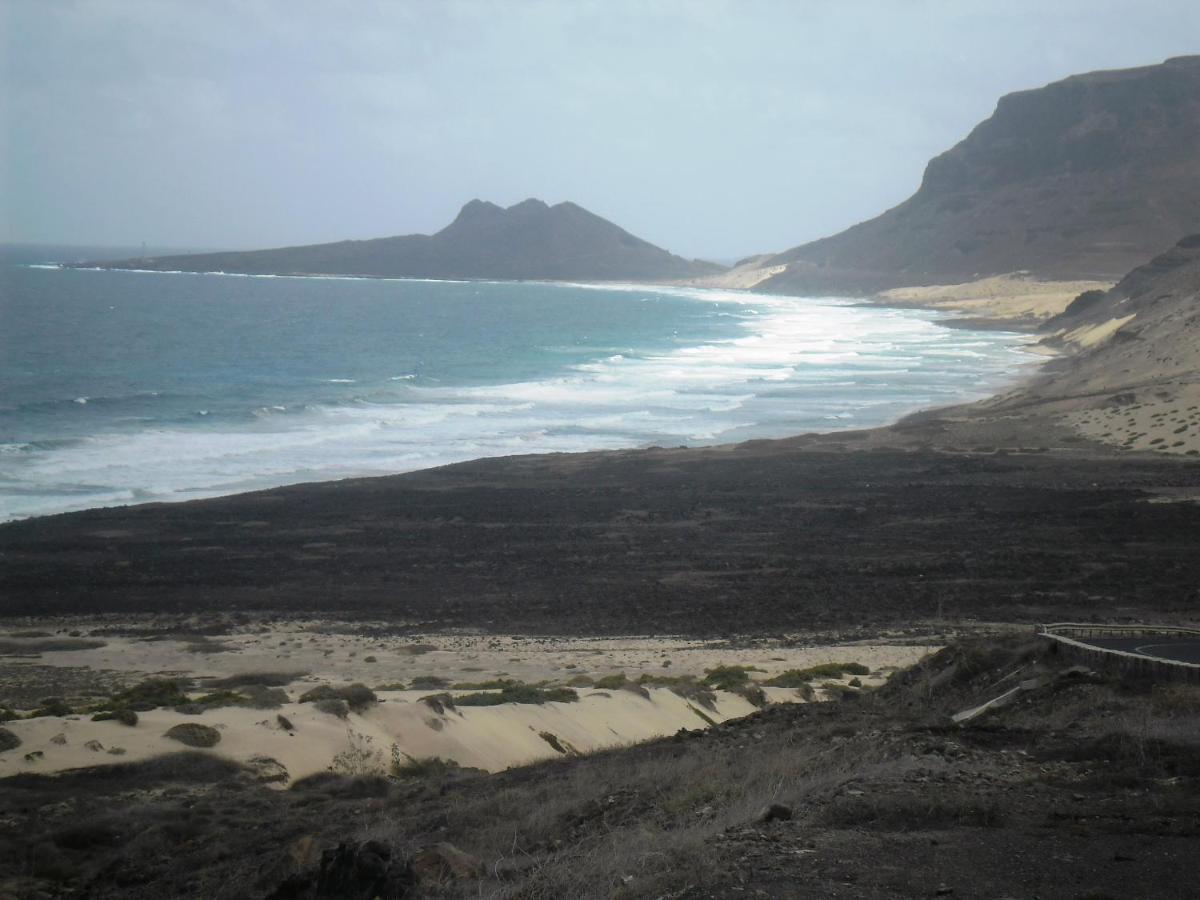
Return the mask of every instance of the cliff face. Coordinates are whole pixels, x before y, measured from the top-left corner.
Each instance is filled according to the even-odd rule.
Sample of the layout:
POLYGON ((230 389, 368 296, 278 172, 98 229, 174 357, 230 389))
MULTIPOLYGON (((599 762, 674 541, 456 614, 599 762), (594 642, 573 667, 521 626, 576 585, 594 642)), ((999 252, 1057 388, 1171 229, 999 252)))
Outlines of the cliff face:
POLYGON ((1001 98, 994 114, 975 128, 965 140, 929 162, 919 191, 899 206, 839 234, 795 248, 770 258, 763 266, 784 265, 788 268, 759 287, 787 293, 829 289, 865 292, 906 285, 960 282, 1023 269, 1043 278, 1113 280, 1185 235, 1200 230, 1200 55, 1142 68, 1085 74, 1001 98))
POLYGON ((571 202, 551 206, 532 198, 506 209, 477 199, 465 205, 451 225, 433 235, 413 235, 266 250, 135 259, 102 264, 108 267, 250 274, 312 274, 431 278, 606 280, 665 279, 687 278, 722 271, 718 265, 683 259, 638 238, 571 202))

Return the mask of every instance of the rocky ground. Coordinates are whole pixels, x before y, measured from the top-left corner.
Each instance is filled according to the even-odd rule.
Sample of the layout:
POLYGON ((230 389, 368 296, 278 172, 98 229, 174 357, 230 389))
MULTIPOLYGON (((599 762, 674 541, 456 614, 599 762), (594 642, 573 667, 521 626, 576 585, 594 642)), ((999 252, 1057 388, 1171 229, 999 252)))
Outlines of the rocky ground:
POLYGON ((771 707, 751 717, 635 747, 486 775, 430 768, 393 778, 351 773, 313 776, 282 790, 227 762, 185 754, 54 777, 26 775, 0 780, 0 896, 23 897, 648 897, 786 897, 1191 898, 1200 890, 1193 856, 1200 828, 1200 690, 1190 686, 1119 681, 1072 664, 1034 637, 972 639, 953 646, 879 689, 838 702, 771 707), (957 726, 948 718, 1019 683, 1027 687, 1011 704, 957 726))
POLYGON ((995 443, 1013 430, 1005 415, 957 420, 951 410, 886 430, 705 449, 652 450, 485 460, 400 476, 306 485, 189 503, 96 510, 0 525, 0 594, 8 616, 252 610, 385 617, 422 629, 471 627, 504 633, 728 636, 732 632, 767 634, 909 623, 934 616, 1016 622, 1091 616, 1190 616, 1200 595, 1200 557, 1194 551, 1200 516, 1200 471, 1195 462, 1088 449, 1067 428, 1037 427, 1014 443, 995 443))

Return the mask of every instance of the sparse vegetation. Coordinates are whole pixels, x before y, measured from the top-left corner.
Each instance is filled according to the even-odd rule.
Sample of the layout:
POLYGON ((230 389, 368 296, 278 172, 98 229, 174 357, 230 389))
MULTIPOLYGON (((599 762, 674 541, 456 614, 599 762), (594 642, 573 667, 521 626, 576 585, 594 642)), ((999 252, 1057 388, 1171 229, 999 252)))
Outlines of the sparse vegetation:
POLYGON ((282 671, 258 671, 237 674, 222 678, 206 679, 204 683, 206 687, 216 689, 238 689, 253 685, 259 685, 267 687, 284 687, 301 678, 305 677, 306 672, 298 671, 294 672, 282 671))
POLYGON ((396 778, 419 779, 427 780, 443 778, 461 768, 456 761, 435 756, 418 758, 403 753, 393 744, 391 756, 390 774, 396 778))
POLYGON ((412 679, 410 683, 410 688, 414 690, 434 690, 443 689, 449 687, 452 682, 439 676, 429 675, 421 675, 412 679))
POLYGON ((62 698, 52 697, 43 699, 38 707, 27 714, 26 718, 37 718, 51 716, 57 716, 59 717, 73 715, 74 711, 71 705, 67 703, 62 698))
MULTIPOLYGON (((107 646, 107 641, 67 637, 61 638, 45 636, 38 639, 16 641, 0 639, 0 655, 11 655, 38 654, 48 652, 79 651, 97 649, 107 646)), ((41 636, 46 633, 40 632, 30 632, 30 634, 41 636)))
POLYGON ((612 674, 595 679, 593 683, 594 688, 600 690, 617 690, 623 687, 626 683, 628 679, 624 672, 612 674))
POLYGON ((100 721, 113 720, 130 727, 136 726, 139 720, 137 712, 132 709, 125 707, 120 707, 113 709, 99 712, 92 716, 92 721, 100 721))
POLYGON ((189 697, 182 691, 187 682, 174 679, 162 678, 150 678, 132 687, 114 694, 101 708, 106 709, 126 708, 136 711, 146 711, 162 707, 176 707, 190 702, 189 697))
POLYGON ((377 695, 371 689, 360 683, 355 683, 337 688, 327 685, 321 685, 306 692, 298 698, 300 703, 317 703, 323 701, 341 700, 352 711, 361 713, 378 701, 377 695))
POLYGON ((703 682, 714 688, 732 692, 748 683, 750 679, 750 672, 761 672, 762 670, 752 666, 736 665, 720 665, 707 670, 703 682))
POLYGON ((22 742, 19 737, 9 729, 0 726, 0 752, 5 752, 20 747, 22 742))
POLYGON ((763 682, 766 686, 797 688, 814 680, 836 678, 848 674, 855 676, 865 676, 870 674, 869 667, 851 661, 850 663, 825 663, 802 669, 794 669, 786 671, 763 682))
POLYGON ((525 684, 520 682, 514 682, 497 691, 467 694, 455 697, 454 704, 459 707, 472 707, 501 705, 510 703, 539 705, 549 702, 576 702, 579 698, 578 693, 570 688, 548 688, 525 684))
POLYGON ((345 700, 337 697, 325 697, 318 700, 312 701, 315 709, 320 712, 325 714, 332 715, 340 719, 347 719, 349 715, 350 709, 345 700))

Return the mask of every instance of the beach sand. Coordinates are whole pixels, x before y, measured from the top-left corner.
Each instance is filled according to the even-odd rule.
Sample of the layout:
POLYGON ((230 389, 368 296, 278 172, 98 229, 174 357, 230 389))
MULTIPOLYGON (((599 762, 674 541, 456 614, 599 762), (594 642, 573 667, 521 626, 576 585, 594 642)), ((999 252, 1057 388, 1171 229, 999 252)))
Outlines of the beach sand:
POLYGON ((881 292, 876 298, 879 303, 890 306, 912 306, 956 312, 968 317, 1034 324, 1059 314, 1081 293, 1091 290, 1106 290, 1112 287, 1112 282, 1088 281, 1047 281, 1036 279, 1022 273, 1012 273, 958 284, 897 288, 881 292))

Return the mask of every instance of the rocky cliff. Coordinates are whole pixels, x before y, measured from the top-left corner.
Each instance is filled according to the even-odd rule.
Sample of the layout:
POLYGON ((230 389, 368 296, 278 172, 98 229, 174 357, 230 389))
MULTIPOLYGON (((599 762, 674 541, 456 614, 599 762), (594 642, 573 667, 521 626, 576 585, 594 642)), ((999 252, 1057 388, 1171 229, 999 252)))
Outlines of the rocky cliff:
POLYGON ((1185 235, 1200 230, 1200 56, 1189 56, 1146 67, 1073 76, 1047 86, 1002 97, 993 115, 975 128, 965 140, 928 163, 919 191, 899 206, 839 234, 769 257, 762 267, 787 266, 757 287, 788 294, 827 290, 866 292, 907 285, 963 282, 990 275, 1025 270, 1040 278, 1114 280, 1185 235))

